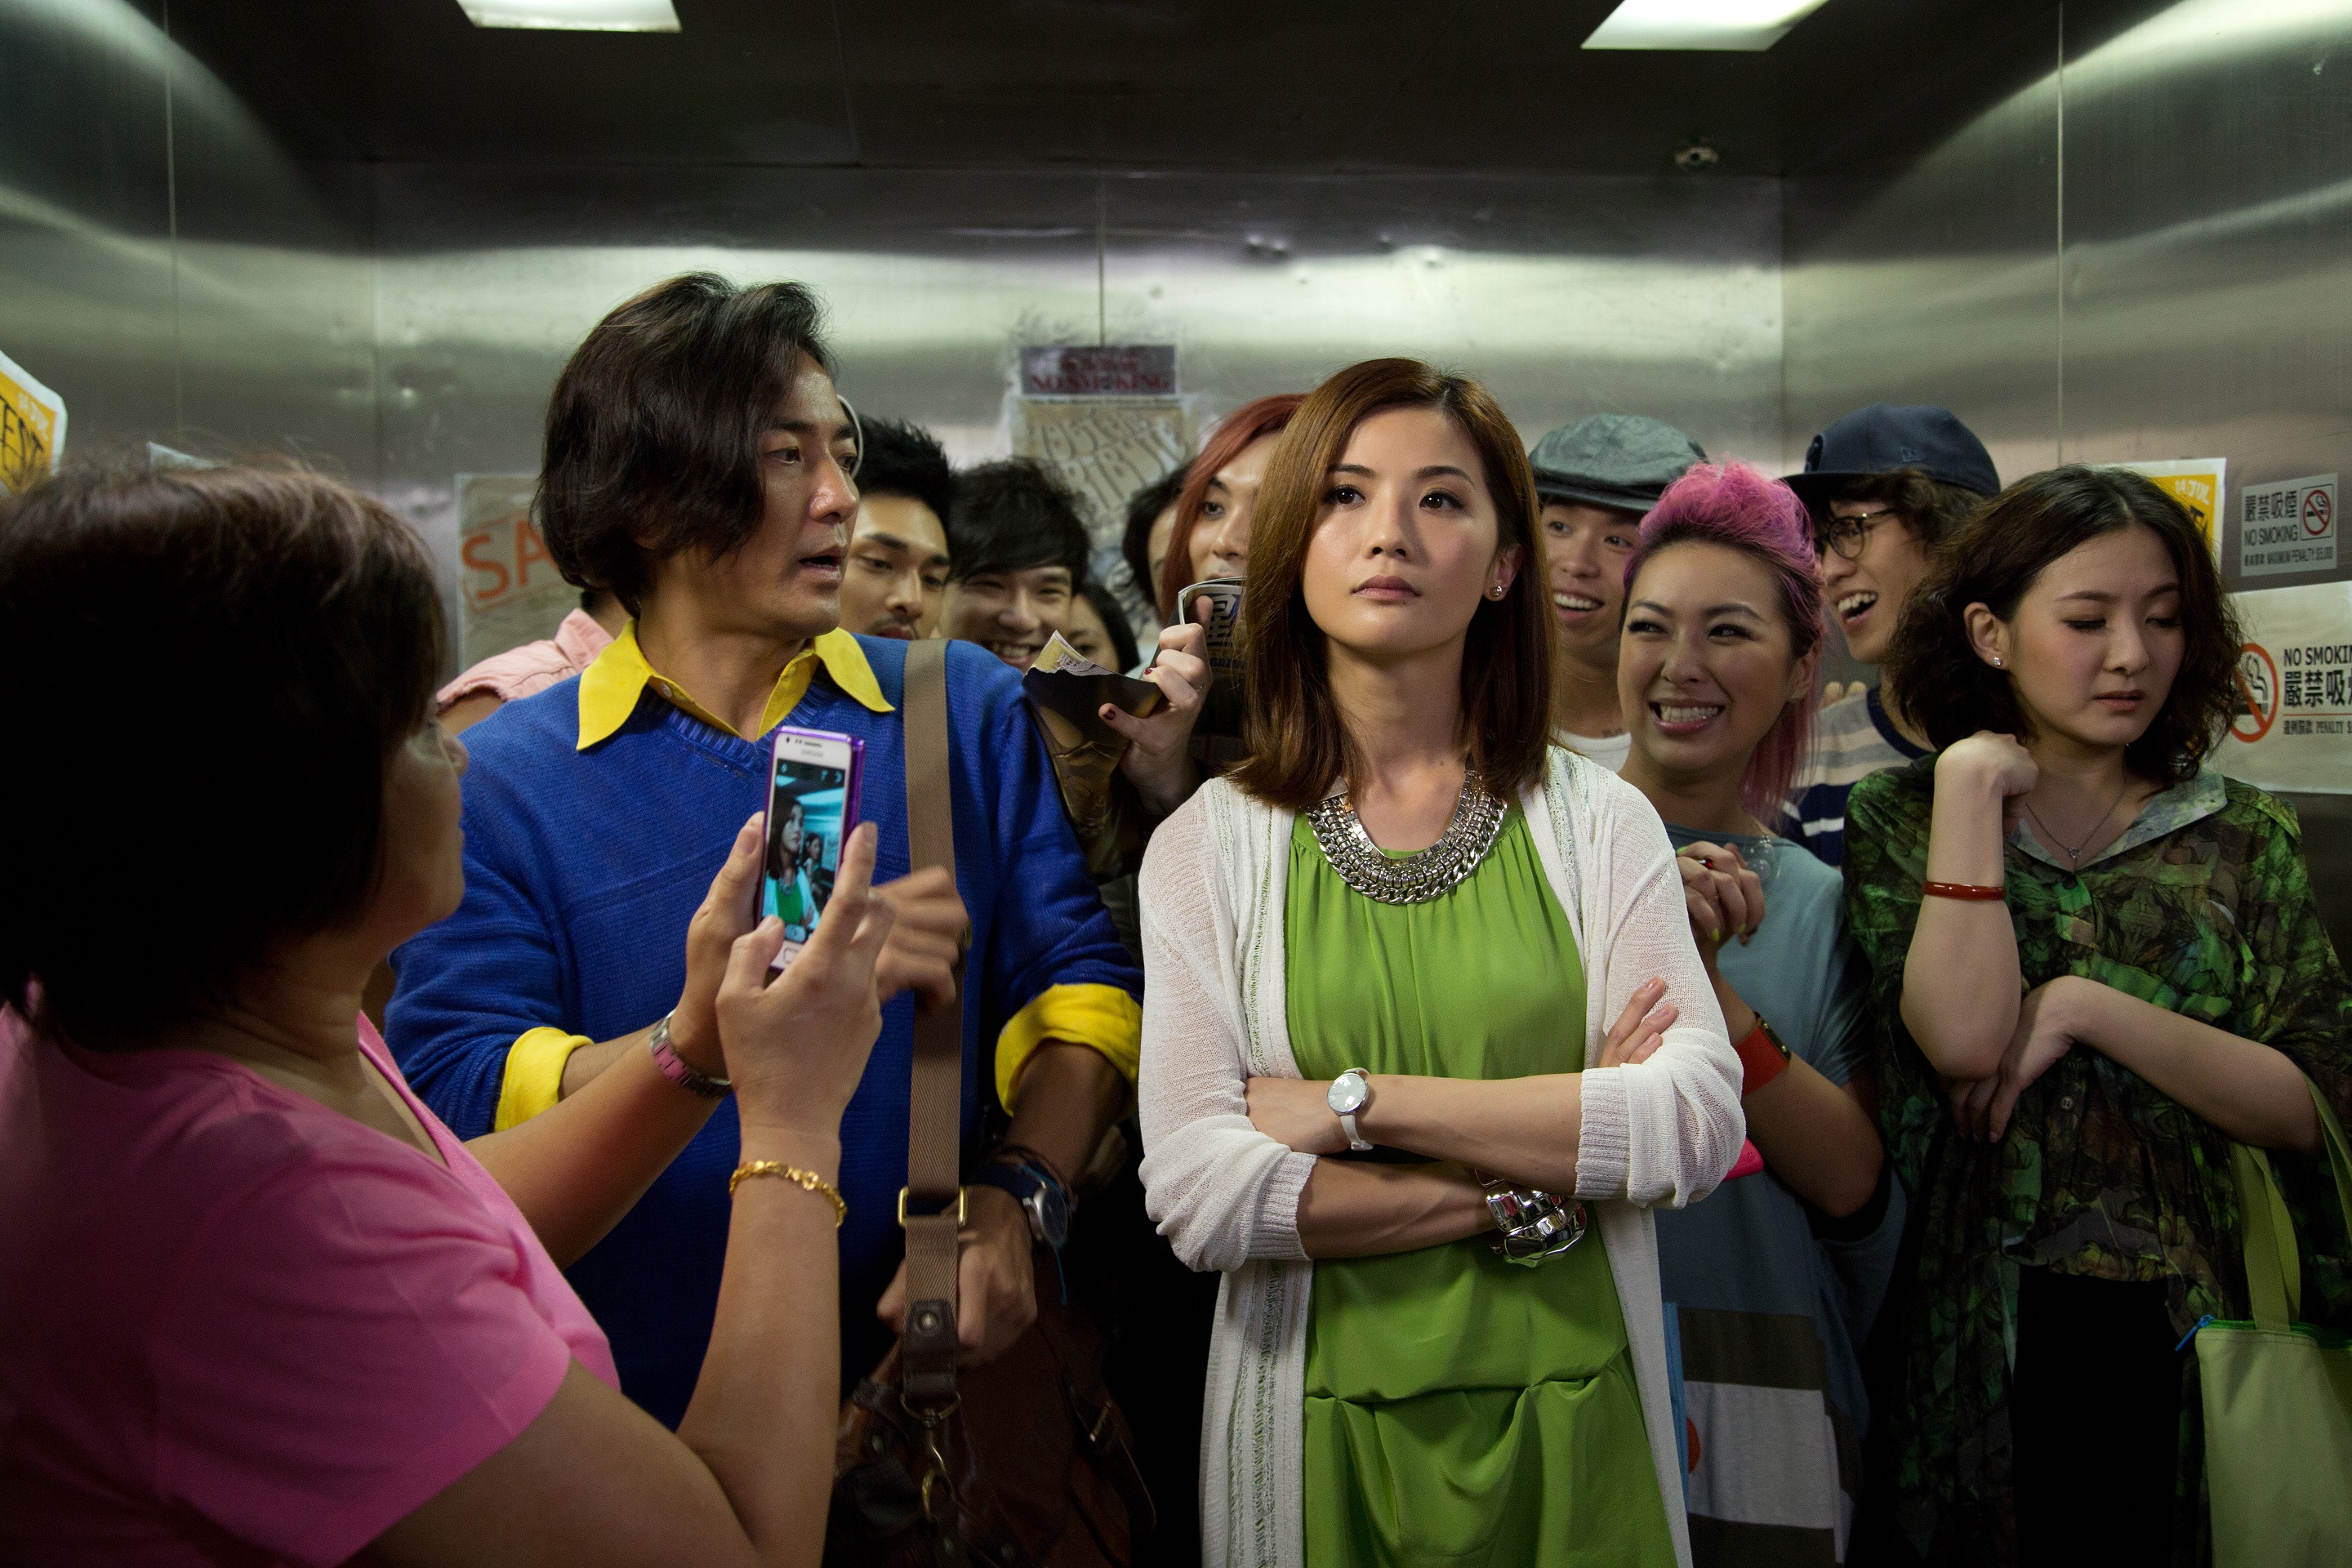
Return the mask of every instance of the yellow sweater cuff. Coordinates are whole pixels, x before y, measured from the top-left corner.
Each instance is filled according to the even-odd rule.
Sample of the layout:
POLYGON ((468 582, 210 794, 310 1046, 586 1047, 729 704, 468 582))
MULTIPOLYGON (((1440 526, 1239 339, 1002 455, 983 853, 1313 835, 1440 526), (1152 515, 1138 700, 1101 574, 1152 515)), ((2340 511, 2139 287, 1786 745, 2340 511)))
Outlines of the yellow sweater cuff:
POLYGON ((518 1125, 552 1107, 560 1100, 562 1078, 570 1054, 593 1042, 583 1036, 571 1035, 553 1027, 542 1026, 524 1032, 510 1047, 495 1115, 494 1131, 504 1131, 518 1125))
POLYGON ((1045 990, 1009 1021, 998 1038, 995 1060, 995 1081, 999 1102, 1008 1113, 1013 1112, 1019 1079, 1031 1055, 1047 1038, 1086 1046, 1098 1052, 1131 1084, 1138 1074, 1141 1010, 1137 1000, 1117 986, 1088 984, 1056 985, 1045 990))

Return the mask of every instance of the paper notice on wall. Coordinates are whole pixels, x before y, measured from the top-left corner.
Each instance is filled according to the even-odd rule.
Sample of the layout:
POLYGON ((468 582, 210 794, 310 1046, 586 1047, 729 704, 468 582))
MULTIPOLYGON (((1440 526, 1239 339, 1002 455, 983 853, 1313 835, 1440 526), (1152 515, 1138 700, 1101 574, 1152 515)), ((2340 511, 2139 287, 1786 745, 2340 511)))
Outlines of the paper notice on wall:
POLYGON ((530 512, 536 476, 503 474, 461 474, 456 477, 460 601, 459 648, 461 668, 528 642, 551 637, 567 612, 579 606, 578 590, 563 580, 530 512))
POLYGON ((1132 494, 1190 458, 1193 448, 1190 411, 1180 398, 1101 397, 1041 398, 1014 396, 1011 401, 1011 451, 1041 461, 1076 493, 1093 549, 1096 574, 1117 591, 1142 628, 1148 625, 1136 613, 1149 605, 1149 592, 1130 583, 1119 550, 1127 501, 1132 494))
POLYGON ((30 375, 4 353, 0 353, 0 492, 19 493, 37 479, 54 471, 61 459, 66 439, 67 411, 62 398, 30 375))
POLYGON ((2240 563, 2242 575, 2252 575, 2331 570, 2337 566, 2337 474, 2328 474, 2246 487, 2241 497, 2240 563))
POLYGON ((2222 556, 2219 537, 2219 515, 2225 491, 2226 458, 2124 463, 2116 466, 2147 477, 2181 502, 2190 511, 2219 563, 2222 556))
POLYGON ((1024 348, 1021 354, 1021 395, 1024 396, 1128 396, 1174 397, 1179 392, 1176 347, 1171 344, 1151 345, 1059 346, 1024 348))
POLYGON ((2231 596, 2244 635, 2237 672, 2238 700, 2229 731, 2212 762, 2221 773, 2269 789, 2352 795, 2352 584, 2336 583, 2239 593, 2231 596))

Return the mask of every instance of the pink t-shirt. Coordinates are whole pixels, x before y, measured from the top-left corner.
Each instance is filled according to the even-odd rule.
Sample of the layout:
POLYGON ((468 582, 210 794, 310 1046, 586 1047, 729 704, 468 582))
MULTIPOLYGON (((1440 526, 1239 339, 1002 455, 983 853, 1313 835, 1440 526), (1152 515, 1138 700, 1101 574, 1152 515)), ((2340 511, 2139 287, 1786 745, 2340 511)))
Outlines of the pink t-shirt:
POLYGON ((606 1340, 505 1193, 408 1088, 363 1017, 359 1041, 429 1132, 446 1164, 212 1054, 184 1049, 104 1056, 32 1038, 15 1013, 0 1008, 0 1561, 89 1564, 339 1563, 512 1439, 550 1403, 573 1360, 617 1388, 606 1340))

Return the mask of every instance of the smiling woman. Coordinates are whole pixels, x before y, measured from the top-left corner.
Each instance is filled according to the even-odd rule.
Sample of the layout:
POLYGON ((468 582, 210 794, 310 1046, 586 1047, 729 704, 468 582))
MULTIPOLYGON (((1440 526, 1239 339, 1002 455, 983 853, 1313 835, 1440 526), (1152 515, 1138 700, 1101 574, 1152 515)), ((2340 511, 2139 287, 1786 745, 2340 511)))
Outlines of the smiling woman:
POLYGON ((1651 1231, 1641 1206, 1687 1202, 1717 1183, 1738 1152, 1737 1069, 1691 939, 1667 841, 1645 803, 1600 766, 1549 745, 1551 616, 1536 552, 1534 486, 1517 436, 1483 387, 1410 361, 1381 360, 1344 370, 1304 400, 1269 459, 1256 510, 1243 612, 1251 760, 1199 790, 1154 836, 1140 897, 1148 984, 1139 1094, 1150 1209, 1187 1262, 1229 1272, 1213 1345, 1203 1475, 1204 1561, 1400 1564, 1435 1561, 1670 1563, 1687 1560, 1651 1231))
POLYGON ((1859 1352, 1891 1275, 1904 1211, 1866 1108, 1874 1104, 1866 974, 1845 935, 1838 873, 1766 829, 1811 727, 1823 618, 1805 510, 1788 487, 1738 464, 1696 468, 1670 487, 1644 522, 1625 580, 1627 608, 1617 673, 1632 748, 1622 773, 1664 816, 1696 942, 1739 1058, 1749 1147, 1724 1186, 1700 1203, 1656 1216, 1661 1279, 1685 1352, 1695 1563, 1704 1568, 1764 1559, 1832 1563, 1859 1479, 1832 1457, 1860 1445, 1866 1409, 1859 1352))

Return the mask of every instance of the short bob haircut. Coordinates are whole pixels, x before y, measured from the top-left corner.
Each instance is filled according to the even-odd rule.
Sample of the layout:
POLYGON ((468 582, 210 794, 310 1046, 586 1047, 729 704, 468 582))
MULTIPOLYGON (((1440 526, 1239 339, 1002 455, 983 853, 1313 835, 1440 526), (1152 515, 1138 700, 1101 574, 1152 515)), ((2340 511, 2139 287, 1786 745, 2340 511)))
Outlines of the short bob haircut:
MULTIPOLYGON (((1802 663, 1822 645, 1823 630, 1821 574, 1807 510, 1790 487, 1743 463, 1696 466, 1667 488, 1641 526, 1637 545, 1626 563, 1624 584, 1628 604, 1642 566, 1664 551, 1678 544, 1712 544, 1744 553, 1764 567, 1776 587, 1780 616, 1790 636, 1792 662, 1802 663)), ((1807 680, 1800 700, 1786 706, 1777 722, 1751 752, 1741 784, 1741 801, 1748 813, 1768 826, 1781 818, 1791 781, 1809 744, 1821 695, 1818 680, 1807 680)))
POLYGON ((1404 358, 1360 363, 1334 374, 1303 401, 1280 438, 1257 503, 1242 615, 1248 757, 1232 774, 1240 788, 1276 806, 1302 811, 1321 801, 1336 784, 1354 784, 1361 762, 1330 697, 1327 637, 1307 612, 1302 586, 1307 547, 1322 519, 1328 477, 1359 425, 1374 414, 1398 408, 1433 408, 1455 421, 1475 447, 1497 511, 1498 548, 1519 547, 1522 563, 1505 598, 1481 600, 1468 627, 1461 675, 1464 734, 1471 765, 1497 794, 1514 795, 1540 778, 1549 741, 1552 620, 1535 527, 1539 512, 1526 453, 1513 426, 1481 384, 1404 358))
POLYGON ((763 520, 764 496, 759 460, 759 442, 803 357, 832 374, 834 364, 822 341, 822 308, 808 289, 790 281, 740 288, 706 271, 672 278, 614 309, 591 331, 562 371, 550 401, 537 504, 540 527, 560 571, 578 587, 608 589, 632 615, 640 610, 654 561, 697 549, 720 557, 746 543, 763 520))
POLYGON ((431 719, 444 631, 431 560, 410 529, 369 498, 300 468, 70 469, 0 509, 0 658, 20 676, 0 684, 0 727, 20 748, 0 774, 0 863, 8 866, 9 897, 0 902, 0 994, 43 1029, 99 1050, 136 1046, 143 1034, 214 1011, 278 945, 350 923, 363 915, 383 874, 385 773, 394 752, 431 719))
POLYGON ((2029 729, 2010 675, 1979 658, 1967 633, 1966 606, 1981 602, 2004 622, 2013 618, 2022 597, 2049 564, 2092 540, 2135 525, 2147 528, 2163 542, 2176 569, 2185 643, 2182 663, 2163 705, 2147 731, 2126 749, 2126 764, 2152 783, 2172 784, 2192 777, 2229 721, 2237 700, 2235 668, 2242 639, 2208 547, 2191 515, 2179 502, 2143 477, 2123 469, 2067 466, 2030 476, 2003 489, 1951 537, 1936 568, 1906 606, 1884 668, 1885 681, 1939 750, 1982 730, 2026 736, 2029 729))
POLYGON ((1192 582, 1191 542, 1207 500, 1207 491, 1218 474, 1256 440, 1283 432, 1306 400, 1305 395, 1285 394, 1258 398, 1237 408, 1217 426, 1186 470, 1187 479, 1180 493, 1160 582, 1156 587, 1157 607, 1163 621, 1172 621, 1177 595, 1192 582))
POLYGON ((951 513, 947 519, 950 557, 950 580, 958 583, 977 575, 1059 566, 1070 572, 1073 589, 1087 577, 1092 547, 1075 494, 1038 461, 1025 457, 978 464, 957 478, 951 513))

